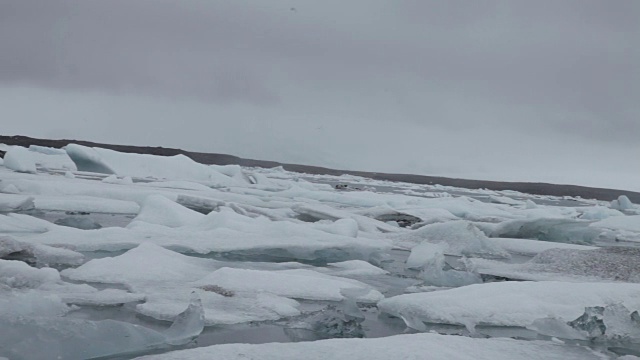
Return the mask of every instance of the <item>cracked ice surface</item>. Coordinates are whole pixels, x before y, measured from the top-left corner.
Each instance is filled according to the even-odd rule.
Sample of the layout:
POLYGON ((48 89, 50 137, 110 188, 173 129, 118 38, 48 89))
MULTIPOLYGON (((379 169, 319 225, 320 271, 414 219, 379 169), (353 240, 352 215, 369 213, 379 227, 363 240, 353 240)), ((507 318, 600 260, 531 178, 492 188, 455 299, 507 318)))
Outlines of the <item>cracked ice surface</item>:
POLYGON ((351 176, 308 175, 273 169, 201 165, 187 158, 130 154, 71 145, 65 150, 38 147, 15 149, 0 167, 0 358, 23 359, 114 357, 125 358, 146 354, 160 358, 320 358, 424 358, 513 358, 576 359, 607 358, 622 354, 640 355, 636 311, 640 309, 638 206, 621 197, 612 202, 530 195, 511 191, 475 190, 372 180, 351 176), (607 336, 593 337, 570 325, 585 314, 586 309, 602 309, 602 316, 591 310, 584 323, 605 324, 607 336), (298 344, 216 345, 232 342, 302 341, 298 344), (338 337, 362 337, 367 339, 310 341, 338 337), (174 352, 187 346, 203 348, 174 352))

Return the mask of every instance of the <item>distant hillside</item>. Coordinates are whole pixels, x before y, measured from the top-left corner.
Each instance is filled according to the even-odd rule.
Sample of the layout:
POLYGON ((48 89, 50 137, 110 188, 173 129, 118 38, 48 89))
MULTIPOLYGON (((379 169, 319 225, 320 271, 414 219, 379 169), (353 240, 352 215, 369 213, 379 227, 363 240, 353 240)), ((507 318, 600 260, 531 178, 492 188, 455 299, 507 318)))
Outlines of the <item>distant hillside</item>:
POLYGON ((61 140, 39 139, 22 136, 0 136, 0 143, 24 146, 36 145, 56 148, 60 148, 70 143, 74 143, 87 146, 105 148, 128 153, 139 153, 169 156, 183 154, 200 163, 221 165, 236 164, 243 166, 247 166, 269 168, 279 166, 283 166, 285 170, 302 173, 336 175, 348 174, 380 180, 398 181, 417 184, 437 184, 472 189, 484 188, 492 190, 511 190, 540 195, 567 196, 579 196, 587 199, 612 200, 621 195, 626 195, 633 203, 640 203, 640 193, 630 191, 569 185, 523 182, 505 182, 477 180, 406 174, 395 174, 346 170, 339 170, 307 165, 278 163, 280 162, 248 159, 226 154, 192 152, 173 148, 104 144, 78 140, 61 140))

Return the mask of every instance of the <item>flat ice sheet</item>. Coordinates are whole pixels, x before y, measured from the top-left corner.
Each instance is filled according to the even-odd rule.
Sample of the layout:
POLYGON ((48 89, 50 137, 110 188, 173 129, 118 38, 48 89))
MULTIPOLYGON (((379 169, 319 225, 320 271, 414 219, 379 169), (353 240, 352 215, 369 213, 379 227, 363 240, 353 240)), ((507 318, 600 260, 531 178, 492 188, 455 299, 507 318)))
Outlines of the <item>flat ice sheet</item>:
MULTIPOLYGON (((232 324, 253 321, 275 320, 288 316, 295 316, 300 314, 297 301, 271 293, 261 293, 259 288, 250 287, 242 289, 232 287, 221 281, 203 281, 220 267, 218 261, 187 256, 171 251, 150 243, 146 243, 119 256, 111 258, 94 259, 75 269, 68 269, 61 272, 65 277, 78 281, 125 284, 132 292, 131 300, 145 300, 136 306, 136 312, 161 320, 172 321, 189 303, 192 291, 198 292, 204 308, 205 323, 209 325, 222 324, 232 324)), ((98 294, 83 296, 75 295, 66 297, 70 303, 87 303, 93 301, 98 294)))
POLYGON ((531 280, 535 281, 552 280, 577 282, 590 281, 603 282, 601 281, 631 282, 640 283, 640 248, 611 247, 609 248, 583 249, 575 249, 567 248, 545 250, 527 262, 520 264, 511 264, 482 259, 476 259, 470 260, 480 273, 520 280, 531 280))
POLYGON ((499 282, 471 285, 453 289, 426 293, 405 294, 385 299, 378 303, 380 310, 395 316, 435 323, 462 325, 472 328, 477 324, 499 326, 527 326, 537 319, 548 317, 555 317, 571 321, 583 314, 585 307, 605 305, 615 303, 622 303, 630 309, 640 309, 640 284, 618 283, 578 283, 547 281, 539 282, 499 282))
POLYGON ((231 344, 177 351, 159 355, 145 356, 137 359, 176 360, 241 360, 251 359, 274 360, 298 360, 302 359, 313 360, 339 359, 362 360, 412 359, 447 360, 509 360, 513 359, 532 360, 588 360, 605 359, 586 348, 539 341, 521 341, 509 339, 479 339, 457 336, 446 336, 434 334, 413 334, 371 339, 335 339, 311 342, 291 343, 271 343, 255 345, 245 344, 231 344))

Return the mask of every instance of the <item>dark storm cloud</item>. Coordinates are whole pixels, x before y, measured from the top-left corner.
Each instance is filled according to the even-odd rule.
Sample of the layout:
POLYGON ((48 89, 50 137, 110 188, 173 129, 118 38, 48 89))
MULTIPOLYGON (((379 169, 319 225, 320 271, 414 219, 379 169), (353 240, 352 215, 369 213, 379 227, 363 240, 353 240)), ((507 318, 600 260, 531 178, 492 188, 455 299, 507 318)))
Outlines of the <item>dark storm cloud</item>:
POLYGON ((260 106, 281 107, 283 116, 291 109, 312 108, 332 116, 360 116, 375 121, 401 121, 441 126, 472 127, 479 123, 524 130, 559 131, 601 141, 611 140, 633 142, 640 131, 640 75, 639 71, 640 3, 634 0, 604 1, 321 1, 182 1, 148 0, 131 1, 12 0, 0 2, 0 85, 25 84, 64 90, 88 89, 124 94, 160 96, 173 98, 188 97, 221 104, 246 103, 260 106))

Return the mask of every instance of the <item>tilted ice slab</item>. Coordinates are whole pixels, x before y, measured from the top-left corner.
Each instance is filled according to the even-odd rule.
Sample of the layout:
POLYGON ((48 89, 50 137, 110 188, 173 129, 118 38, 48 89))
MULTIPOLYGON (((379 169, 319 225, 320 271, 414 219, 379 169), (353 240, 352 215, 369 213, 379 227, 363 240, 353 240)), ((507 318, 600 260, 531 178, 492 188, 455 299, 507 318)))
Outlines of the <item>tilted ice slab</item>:
POLYGON ((49 292, 45 292, 35 289, 8 290, 5 288, 0 291, 0 319, 6 319, 20 317, 28 318, 29 317, 50 316, 52 317, 61 316, 69 312, 71 309, 67 304, 62 301, 58 295, 49 292))
MULTIPOLYGON (((311 199, 326 203, 339 204, 356 208, 377 207, 390 207, 399 211, 412 208, 421 209, 442 209, 459 218, 474 221, 492 221, 517 218, 517 210, 505 205, 485 203, 465 196, 441 198, 427 198, 394 194, 386 194, 371 192, 354 192, 344 193, 333 191, 310 191, 292 187, 290 190, 280 192, 282 196, 299 197, 311 199)), ((420 217, 418 212, 414 216, 420 217)))
MULTIPOLYGON (((195 290, 201 295, 207 324, 229 324, 251 321, 274 320, 287 316, 299 315, 298 303, 290 298, 339 301, 345 299, 340 290, 347 289, 356 289, 365 290, 358 300, 365 302, 375 302, 381 299, 382 295, 367 285, 358 281, 322 274, 315 271, 298 269, 275 271, 222 268, 217 270, 220 263, 213 260, 190 257, 173 252, 151 244, 144 244, 124 254, 113 258, 94 259, 75 269, 67 269, 61 273, 72 280, 96 282, 125 284, 133 293, 145 295, 146 302, 137 306, 136 310, 142 314, 162 320, 171 320, 184 306, 190 293, 195 290)), ((350 267, 364 268, 361 264, 350 267)), ((326 269, 329 273, 335 269, 326 269)))
POLYGON ((187 256, 171 251, 150 243, 144 243, 139 246, 119 256, 91 260, 75 269, 67 269, 62 271, 62 275, 73 280, 104 283, 116 283, 134 286, 138 284, 150 282, 186 282, 198 280, 213 271, 219 268, 218 261, 187 256))
POLYGON ((143 286, 136 288, 146 293, 146 301, 136 306, 136 312, 160 320, 173 321, 187 302, 191 292, 196 291, 201 298, 204 310, 205 325, 237 324, 249 322, 278 320, 282 318, 300 315, 299 303, 292 299, 267 293, 248 292, 244 293, 236 293, 224 288, 200 286, 196 284, 173 284, 143 286))
POLYGON ((522 209, 515 212, 520 218, 532 219, 543 218, 551 219, 558 218, 574 218, 579 217, 581 213, 578 208, 572 207, 544 206, 542 205, 536 205, 536 207, 531 207, 522 209))
POLYGON ((505 196, 494 195, 490 195, 489 198, 492 203, 505 204, 505 205, 520 206, 525 205, 525 201, 513 199, 509 197, 505 196))
POLYGON ((56 317, 16 318, 0 318, 0 355, 5 355, 15 360, 64 359, 70 360, 95 358, 131 356, 161 349, 166 350, 172 345, 182 345, 191 341, 201 333, 204 327, 203 312, 199 298, 195 297, 176 319, 169 329, 161 332, 141 326, 114 320, 92 321, 88 320, 56 317))
POLYGON ((506 360, 516 358, 526 360, 599 360, 606 358, 584 347, 572 346, 550 342, 534 341, 522 341, 510 339, 482 339, 457 336, 447 336, 435 334, 412 334, 370 339, 336 339, 294 343, 236 344, 217 345, 200 348, 176 351, 158 355, 151 355, 138 358, 148 360, 238 360, 243 359, 282 360, 293 360, 306 359, 310 360, 339 359, 363 360, 412 359, 448 360, 506 360))
POLYGON ((48 169, 54 169, 76 171, 77 169, 74 163, 63 149, 60 149, 31 145, 29 147, 30 154, 37 166, 48 169))
POLYGON ((405 294, 382 300, 378 304, 379 310, 403 318, 409 323, 422 322, 461 325, 473 330, 476 325, 507 326, 516 326, 525 327, 537 319, 548 317, 560 318, 569 321, 574 320, 583 313, 585 307, 621 303, 630 309, 640 309, 640 285, 625 283, 579 283, 545 281, 541 282, 497 282, 466 286, 448 290, 426 293, 405 294))
POLYGON ((84 261, 84 256, 77 252, 68 249, 58 248, 40 244, 30 244, 19 241, 7 236, 0 236, 0 259, 5 258, 26 261, 40 265, 44 265, 48 266, 53 265, 79 265, 84 261))
POLYGON ((179 227, 196 223, 204 218, 203 214, 187 208, 161 195, 151 195, 143 202, 139 213, 133 220, 133 222, 143 222, 171 227, 179 227))
POLYGON ((133 214, 137 214, 141 207, 135 202, 87 196, 54 196, 38 195, 30 196, 14 194, 0 194, 0 212, 11 212, 28 210, 33 209, 48 211, 69 211, 78 212, 101 213, 133 214))
POLYGON ((323 223, 319 222, 312 225, 311 226, 316 229, 324 231, 328 233, 356 238, 358 235, 358 224, 356 220, 350 219, 339 219, 333 222, 323 223))
POLYGON ((31 153, 28 149, 18 146, 14 146, 9 148, 4 157, 3 165, 7 168, 18 172, 31 173, 36 173, 36 165, 35 160, 31 153))
POLYGON ((621 216, 611 217, 598 221, 589 225, 592 227, 597 228, 602 228, 616 230, 622 230, 634 232, 640 232, 640 215, 631 215, 627 216, 621 216))
POLYGON ((347 277, 356 276, 377 276, 387 274, 389 272, 367 262, 360 260, 351 260, 340 262, 327 264, 327 268, 317 268, 314 270, 334 276, 343 276, 347 277))
POLYGON ((253 321, 276 320, 283 317, 299 315, 298 303, 294 300, 272 294, 260 293, 252 289, 242 292, 199 280, 219 269, 219 262, 209 259, 196 258, 180 254, 149 243, 146 243, 119 256, 111 258, 94 259, 75 269, 67 269, 61 273, 72 280, 106 283, 117 283, 126 285, 134 294, 144 295, 146 301, 136 306, 136 312, 161 320, 172 321, 184 308, 188 302, 192 292, 196 291, 201 296, 206 325, 223 324, 232 324, 253 321))
MULTIPOLYGON (((500 223, 488 230, 491 237, 521 238, 555 242, 581 244, 590 244, 602 237, 602 231, 595 227, 590 226, 590 222, 586 220, 573 219, 567 218, 532 218, 524 220, 513 220, 500 223)), ((607 221, 623 217, 612 217, 602 221, 607 221)))
POLYGON ((382 294, 368 285, 356 280, 349 279, 326 275, 311 270, 299 269, 272 271, 267 271, 229 268, 222 268, 197 281, 200 285, 216 285, 234 291, 254 291, 267 292, 276 295, 299 299, 340 301, 346 299, 340 291, 346 289, 354 289, 367 290, 355 299, 361 302, 374 303, 384 298, 382 294))
POLYGON ((407 215, 416 217, 420 219, 422 224, 429 224, 438 222, 442 222, 460 219, 447 210, 438 208, 426 208, 421 206, 409 205, 403 205, 396 208, 392 208, 389 206, 381 206, 353 211, 355 213, 369 217, 379 219, 387 217, 390 215, 407 215))
POLYGON ((61 283, 60 275, 57 270, 50 268, 34 268, 21 261, 9 260, 0 260, 0 284, 7 286, 10 288, 16 288, 20 289, 25 288, 37 288, 46 285, 61 283))
POLYGON ((36 218, 31 216, 20 214, 9 213, 8 215, 0 215, 0 232, 5 234, 36 233, 45 233, 56 226, 47 221, 36 218))
POLYGON ((476 273, 471 271, 452 269, 448 268, 444 254, 447 248, 447 243, 438 243, 434 244, 425 242, 412 249, 409 257, 406 262, 406 267, 420 269, 420 273, 418 277, 423 280, 425 285, 429 286, 446 287, 456 287, 479 283, 483 283, 481 277, 476 273))
POLYGON ((159 179, 190 180, 218 186, 227 186, 248 184, 239 177, 232 177, 225 175, 213 168, 203 164, 198 163, 183 155, 169 156, 160 156, 144 154, 123 153, 111 150, 99 148, 91 148, 75 144, 68 144, 66 148, 67 153, 74 162, 80 171, 87 171, 144 178, 149 177, 159 179))
POLYGON ((0 318, 14 318, 20 316, 26 317, 41 316, 56 316, 64 314, 71 310, 66 304, 88 305, 114 305, 143 300, 143 296, 116 289, 98 290, 86 284, 74 284, 63 281, 57 270, 50 268, 34 268, 21 261, 0 260, 0 318))
POLYGON ((0 212, 11 212, 29 210, 35 208, 34 197, 10 194, 4 194, 0 193, 0 212))
MULTIPOLYGON (((21 176, 9 176, 0 183, 0 191, 7 192, 6 188, 11 188, 13 192, 45 199, 49 201, 68 199, 70 204, 74 204, 75 200, 94 201, 93 206, 101 207, 100 200, 105 199, 108 205, 111 200, 118 201, 140 204, 148 197, 152 195, 162 195, 173 200, 182 193, 193 193, 186 190, 181 190, 165 188, 157 188, 136 184, 110 184, 99 181, 77 178, 71 179, 64 177, 44 174, 30 175, 21 174, 21 176)), ((103 210, 94 210, 98 212, 112 212, 107 208, 103 210)), ((210 189, 210 193, 218 193, 214 190, 210 189)))
POLYGON ((130 293, 120 289, 104 289, 97 291, 91 291, 75 292, 59 294, 61 300, 65 303, 71 305, 96 306, 112 306, 135 302, 140 302, 145 300, 145 294, 138 294, 130 293))
POLYGON ((330 259, 336 261, 354 259, 368 259, 373 253, 390 249, 390 244, 382 239, 356 238, 332 234, 312 228, 307 225, 284 221, 272 221, 263 217, 253 218, 241 215, 228 208, 222 208, 220 212, 213 212, 201 219, 197 224, 176 228, 140 222, 136 222, 127 228, 104 228, 96 230, 81 230, 48 224, 49 230, 43 233, 26 233, 21 235, 21 240, 32 243, 41 243, 51 245, 73 246, 77 251, 93 251, 102 250, 113 251, 130 249, 144 242, 152 242, 157 245, 168 247, 184 252, 195 252, 204 254, 214 252, 233 252, 254 255, 266 255, 272 253, 284 258, 317 259, 330 259))
POLYGON ((485 234, 473 224, 467 221, 450 221, 450 222, 431 224, 410 232, 396 235, 390 237, 393 241, 395 245, 407 248, 411 248, 423 242, 438 243, 446 243, 447 247, 444 254, 455 255, 508 258, 509 254, 504 250, 495 244, 489 241, 485 234))
POLYGON ((614 216, 624 216, 624 213, 620 212, 620 211, 603 206, 593 206, 587 207, 576 209, 582 213, 578 216, 582 219, 589 220, 602 220, 614 216))
POLYGON ((487 238, 486 241, 513 254, 526 255, 533 256, 546 250, 553 249, 590 250, 598 249, 596 247, 576 244, 560 243, 528 239, 506 238, 487 238))
POLYGON ((620 195, 617 199, 613 200, 610 204, 611 208, 619 210, 630 210, 634 209, 634 205, 626 195, 620 195))
POLYGON ((380 231, 385 232, 395 232, 397 229, 385 223, 365 216, 354 214, 350 212, 333 208, 327 205, 319 204, 312 205, 308 204, 301 204, 293 207, 293 210, 300 215, 305 215, 313 219, 320 220, 330 220, 351 219, 357 223, 359 230, 366 232, 376 232, 380 231))

